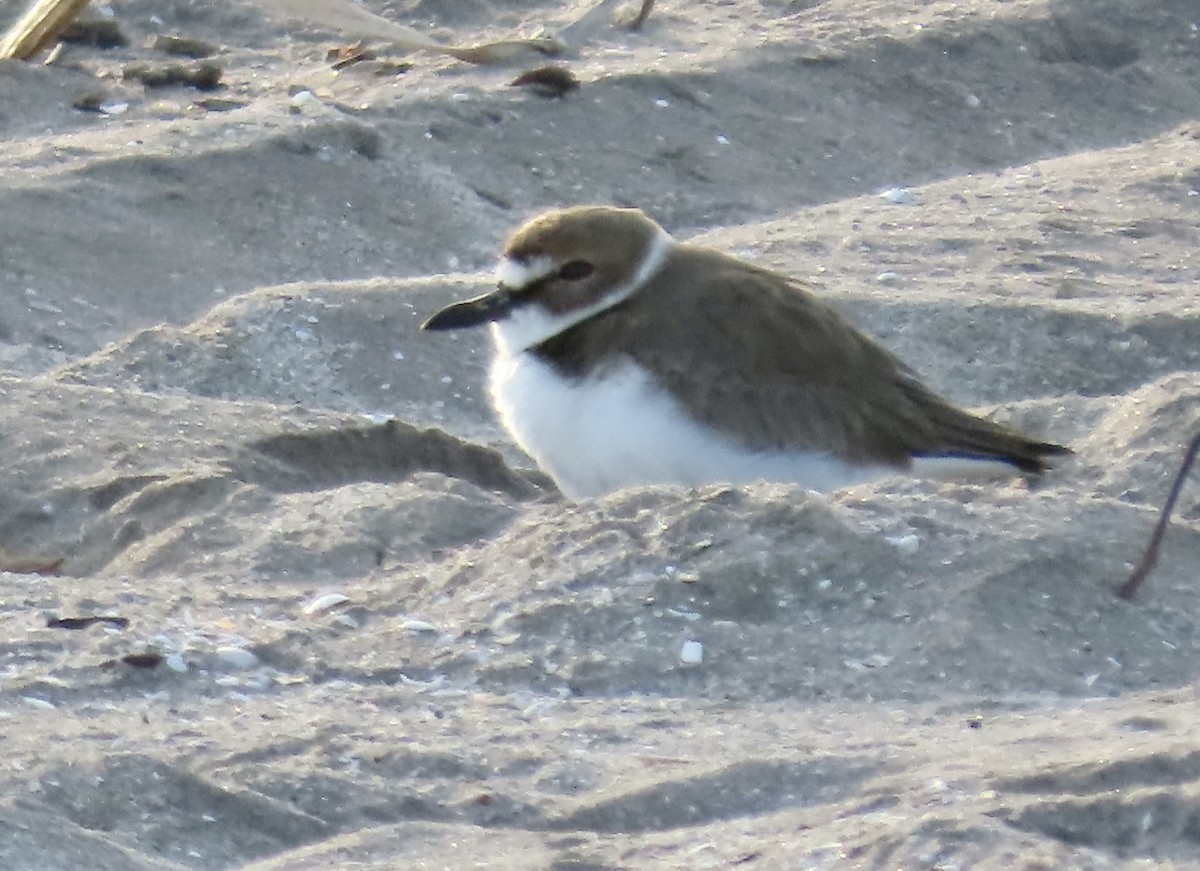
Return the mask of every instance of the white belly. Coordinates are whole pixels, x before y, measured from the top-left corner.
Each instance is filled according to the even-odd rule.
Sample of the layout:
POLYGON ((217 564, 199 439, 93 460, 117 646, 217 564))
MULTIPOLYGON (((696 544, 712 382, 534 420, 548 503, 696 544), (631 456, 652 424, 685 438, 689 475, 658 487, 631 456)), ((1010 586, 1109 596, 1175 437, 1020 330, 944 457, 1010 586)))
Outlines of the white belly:
POLYGON ((740 484, 762 480, 798 483, 811 489, 826 490, 878 478, 895 470, 877 466, 853 466, 826 454, 798 452, 751 452, 693 420, 639 368, 628 363, 597 379, 567 380, 532 354, 520 353, 510 356, 502 352, 494 359, 490 374, 490 391, 503 423, 522 449, 528 453, 570 499, 582 499, 625 487, 652 484, 696 486, 708 483, 740 484))

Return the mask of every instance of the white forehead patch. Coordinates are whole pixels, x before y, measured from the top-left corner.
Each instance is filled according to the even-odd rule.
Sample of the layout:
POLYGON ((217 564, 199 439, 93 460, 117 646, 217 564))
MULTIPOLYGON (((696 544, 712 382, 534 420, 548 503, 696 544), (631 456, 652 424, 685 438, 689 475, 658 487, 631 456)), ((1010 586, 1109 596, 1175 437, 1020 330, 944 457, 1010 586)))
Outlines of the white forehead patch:
POLYGON ((508 289, 519 290, 545 277, 552 271, 554 264, 550 257, 534 257, 525 262, 508 257, 502 257, 496 267, 496 278, 499 285, 508 289))
MULTIPOLYGON (((504 317, 492 323, 491 327, 498 350, 503 357, 514 356, 579 323, 625 300, 649 280, 662 264, 674 245, 674 239, 661 229, 653 238, 632 278, 615 286, 599 299, 581 308, 556 313, 548 311, 535 301, 531 304, 517 306, 504 317)), ((518 289, 546 276, 552 268, 544 257, 526 264, 503 258, 497 271, 502 286, 518 289), (517 276, 519 283, 508 285, 503 270, 507 263, 520 271, 517 276)))

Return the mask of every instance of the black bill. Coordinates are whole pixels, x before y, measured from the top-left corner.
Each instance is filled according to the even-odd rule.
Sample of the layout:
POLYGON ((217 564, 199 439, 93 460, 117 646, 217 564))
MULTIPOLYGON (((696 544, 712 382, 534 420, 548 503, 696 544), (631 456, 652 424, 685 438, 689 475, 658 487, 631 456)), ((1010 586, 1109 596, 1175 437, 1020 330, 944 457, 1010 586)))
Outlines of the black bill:
POLYGON ((514 295, 508 290, 501 287, 496 290, 469 300, 454 303, 438 311, 422 324, 421 330, 439 331, 471 328, 503 318, 514 306, 514 295))

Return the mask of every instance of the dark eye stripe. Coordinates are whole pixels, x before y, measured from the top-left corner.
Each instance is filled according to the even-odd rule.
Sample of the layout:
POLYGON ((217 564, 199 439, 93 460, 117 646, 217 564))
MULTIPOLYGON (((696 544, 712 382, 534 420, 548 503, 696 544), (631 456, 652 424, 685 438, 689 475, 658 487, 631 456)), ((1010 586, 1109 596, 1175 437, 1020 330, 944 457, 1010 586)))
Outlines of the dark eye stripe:
POLYGON ((594 271, 594 267, 591 263, 581 260, 575 260, 567 263, 561 267, 558 273, 559 277, 565 280, 574 281, 583 279, 591 275, 594 271))

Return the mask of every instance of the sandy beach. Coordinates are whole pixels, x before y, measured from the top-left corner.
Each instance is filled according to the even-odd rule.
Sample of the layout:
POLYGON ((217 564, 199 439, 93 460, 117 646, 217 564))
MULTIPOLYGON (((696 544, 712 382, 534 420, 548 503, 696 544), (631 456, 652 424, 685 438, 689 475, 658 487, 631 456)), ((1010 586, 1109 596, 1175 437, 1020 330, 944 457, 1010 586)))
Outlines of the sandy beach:
MULTIPOLYGON (((358 7, 453 46, 571 33, 566 55, 485 66, 379 44, 372 56, 335 68, 328 54, 357 40, 350 28, 234 0, 113 0, 84 14, 116 25, 126 45, 67 44, 52 64, 0 61, 0 869, 19 871, 398 869, 1076 869, 1196 867, 1200 857, 1200 472, 1185 488, 1153 576, 1132 602, 1113 594, 1141 553, 1200 415, 1200 16, 1195 0, 710 0, 660 0, 636 32, 624 26, 637 4, 572 31, 593 0, 366 0, 358 7), (895 478, 823 494, 784 484, 637 489, 572 504, 508 438, 487 403, 487 331, 423 334, 418 325, 440 306, 486 289, 504 235, 539 210, 579 202, 641 207, 672 233, 800 278, 956 402, 1076 451, 1038 482, 974 483, 895 478), (162 50, 164 33, 209 44, 221 86, 147 85, 129 67, 200 64, 162 50), (567 66, 581 85, 558 98, 509 83, 549 61, 567 66)), ((25 4, 0 6, 6 28, 25 4)))

